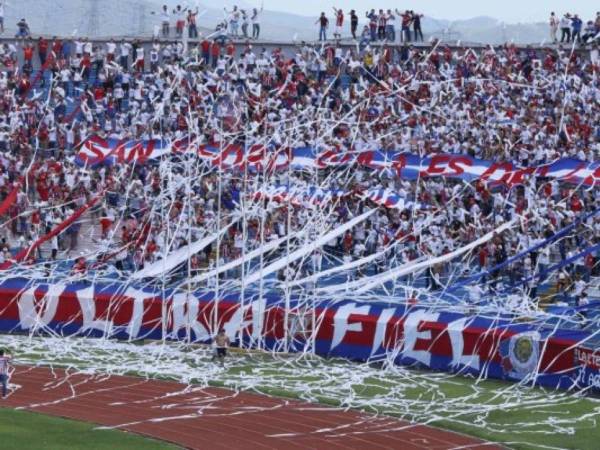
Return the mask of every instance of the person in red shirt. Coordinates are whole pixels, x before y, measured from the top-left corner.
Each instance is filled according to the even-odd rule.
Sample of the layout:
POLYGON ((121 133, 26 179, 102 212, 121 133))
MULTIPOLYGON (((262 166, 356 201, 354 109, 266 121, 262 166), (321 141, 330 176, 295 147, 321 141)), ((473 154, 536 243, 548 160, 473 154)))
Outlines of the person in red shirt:
POLYGON ((32 45, 28 43, 23 49, 23 55, 24 61, 31 64, 33 58, 34 50, 32 45))
POLYGON ((585 256, 584 263, 584 275, 583 277, 585 282, 589 282, 594 268, 596 265, 596 259, 592 253, 590 253, 585 256))
POLYGON ((105 95, 105 89, 101 86, 99 86, 94 89, 94 99, 96 102, 100 102, 104 99, 105 95))
POLYGON ((478 257, 480 268, 482 271, 486 269, 488 256, 489 256, 487 247, 484 245, 482 245, 479 250, 478 257))
POLYGON ((145 258, 147 260, 151 260, 158 249, 158 248, 154 239, 151 239, 147 246, 146 245, 145 258))
POLYGON ((61 40, 55 37, 53 39, 52 47, 52 51, 55 55, 56 58, 59 58, 62 53, 63 46, 61 40))
POLYGON ((353 238, 352 234, 350 231, 346 232, 343 238, 343 248, 346 253, 350 253, 352 249, 353 245, 353 238))
POLYGON ((101 234, 102 238, 106 238, 114 222, 114 217, 110 216, 105 212, 105 214, 100 218, 101 234))
POLYGON ((200 47, 201 47, 202 63, 203 64, 207 65, 210 61, 210 57, 211 43, 206 39, 205 39, 201 42, 200 47))
POLYGON ((235 46, 232 41, 227 45, 226 49, 226 53, 229 58, 231 63, 233 62, 233 60, 235 53, 235 46))
POLYGON ((18 92, 19 90, 19 95, 24 96, 28 93, 31 88, 31 83, 29 79, 29 77, 26 73, 20 78, 18 92))
POLYGON ((583 204, 580 199, 578 195, 579 194, 574 193, 571 197, 570 202, 571 210, 575 212, 581 212, 583 209, 583 204))
POLYGON ((335 39, 341 39, 341 35, 344 18, 344 14, 342 9, 337 9, 333 7, 336 17, 336 24, 333 35, 335 39))
POLYGON ((72 273, 74 274, 78 274, 82 275, 86 273, 87 270, 87 266, 86 261, 84 257, 79 257, 76 261, 72 269, 72 273))
POLYGON ((89 54, 85 53, 82 58, 80 65, 80 67, 82 70, 82 76, 84 80, 88 81, 89 79, 91 68, 91 59, 89 54))
POLYGON ((47 54, 49 46, 49 44, 47 40, 42 37, 40 37, 37 44, 38 48, 38 54, 41 66, 45 66, 47 58, 47 54))
POLYGON ((402 42, 411 42, 411 33, 410 26, 412 22, 412 17, 409 11, 407 9, 403 15, 397 9, 396 11, 397 14, 401 15, 401 38, 402 42))
POLYGON ((217 64, 221 51, 220 45, 217 42, 213 40, 212 43, 211 47, 212 61, 212 68, 216 68, 217 64))

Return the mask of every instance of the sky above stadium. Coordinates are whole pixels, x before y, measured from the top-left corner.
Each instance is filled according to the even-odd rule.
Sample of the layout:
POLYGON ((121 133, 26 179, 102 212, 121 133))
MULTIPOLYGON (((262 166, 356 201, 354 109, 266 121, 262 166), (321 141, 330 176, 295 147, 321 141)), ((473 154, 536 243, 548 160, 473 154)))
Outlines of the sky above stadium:
MULTIPOLYGON (((362 15, 367 8, 397 8, 401 10, 410 9, 421 12, 433 18, 451 20, 466 19, 478 16, 489 16, 509 23, 545 21, 552 10, 561 15, 566 12, 576 13, 584 19, 592 19, 600 9, 600 5, 597 0, 579 0, 575 2, 566 2, 562 0, 532 0, 528 1, 518 0, 486 1, 460 0, 378 0, 374 1, 356 0, 264 0, 264 9, 282 11, 301 15, 314 16, 323 11, 329 14, 333 6, 344 8, 345 12, 355 9, 362 15)), ((247 0, 250 4, 254 2, 247 0)))

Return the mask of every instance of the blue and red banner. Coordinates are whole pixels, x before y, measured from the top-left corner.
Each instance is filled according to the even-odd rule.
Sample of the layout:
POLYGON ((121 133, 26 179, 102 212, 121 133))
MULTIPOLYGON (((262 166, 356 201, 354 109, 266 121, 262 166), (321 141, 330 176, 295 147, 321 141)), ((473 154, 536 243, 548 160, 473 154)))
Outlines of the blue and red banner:
POLYGON ((139 164, 170 154, 193 151, 214 167, 225 169, 246 167, 250 170, 259 172, 282 169, 290 167, 294 170, 311 170, 347 166, 354 164, 377 170, 389 170, 401 178, 413 180, 423 177, 445 177, 471 181, 479 180, 494 184, 515 185, 522 183, 532 176, 545 177, 565 182, 590 186, 600 182, 600 162, 586 162, 569 158, 560 159, 551 163, 534 167, 519 167, 513 163, 477 159, 466 155, 446 153, 425 157, 394 151, 372 150, 357 152, 333 148, 317 149, 305 147, 293 148, 277 148, 258 145, 247 148, 237 145, 199 145, 190 137, 171 142, 154 140, 144 141, 122 141, 114 139, 103 139, 96 136, 87 139, 82 145, 75 160, 81 165, 118 164, 135 162, 139 164))
POLYGON ((307 342, 322 357, 340 357, 361 361, 386 359, 398 364, 497 379, 518 380, 553 388, 583 388, 600 389, 600 350, 587 332, 549 327, 536 323, 518 323, 514 318, 470 316, 455 312, 432 310, 425 306, 349 301, 318 301, 312 309, 299 306, 294 300, 286 315, 283 300, 276 296, 251 296, 241 299, 235 294, 225 295, 216 299, 213 292, 199 291, 194 293, 150 290, 122 284, 94 285, 86 282, 46 284, 22 278, 13 278, 0 282, 0 332, 50 332, 64 335, 98 336, 131 339, 187 339, 197 342, 210 342, 215 330, 224 329, 233 342, 243 340, 246 346, 255 346, 260 342, 261 348, 282 351, 306 351, 307 342))

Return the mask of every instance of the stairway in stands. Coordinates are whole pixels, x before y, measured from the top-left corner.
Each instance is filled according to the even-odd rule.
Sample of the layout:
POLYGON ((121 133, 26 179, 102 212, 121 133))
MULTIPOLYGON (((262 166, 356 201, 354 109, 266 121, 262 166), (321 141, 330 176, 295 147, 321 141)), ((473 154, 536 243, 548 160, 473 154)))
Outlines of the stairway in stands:
MULTIPOLYGON (((79 108, 81 95, 88 89, 92 89, 96 85, 97 79, 97 71, 93 68, 90 72, 89 82, 83 83, 79 90, 76 91, 73 82, 69 82, 67 99, 66 106, 66 113, 65 117, 70 117, 73 113, 74 115, 73 119, 81 119, 80 113, 76 110, 79 108)), ((48 70, 44 71, 43 76, 39 76, 40 70, 38 69, 33 71, 30 77, 32 87, 29 93, 29 98, 40 97, 44 100, 47 100, 50 93, 50 87, 52 80, 52 73, 48 70)))
MULTIPOLYGON (((79 219, 81 223, 78 240, 78 246, 72 251, 64 250, 59 251, 59 258, 64 259, 64 258, 73 259, 83 254, 87 256, 95 253, 101 238, 101 229, 98 218, 94 218, 89 210, 79 219)), ((40 246, 41 259, 48 259, 51 257, 52 249, 52 245, 51 241, 47 241, 40 246)), ((68 241, 68 234, 64 236, 68 241)))
POLYGON ((97 217, 93 217, 91 212, 87 211, 80 219, 81 223, 77 247, 70 252, 69 256, 75 258, 81 255, 89 255, 95 253, 101 238, 101 229, 99 220, 97 217))

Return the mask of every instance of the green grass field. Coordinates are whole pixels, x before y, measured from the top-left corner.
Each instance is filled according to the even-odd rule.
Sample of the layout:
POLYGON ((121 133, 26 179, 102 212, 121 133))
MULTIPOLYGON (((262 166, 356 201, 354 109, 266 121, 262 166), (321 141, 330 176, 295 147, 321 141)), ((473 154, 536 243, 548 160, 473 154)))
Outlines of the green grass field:
POLYGON ((130 375, 159 378, 202 385, 220 386, 253 392, 363 410, 369 412, 384 414, 452 430, 500 443, 515 449, 600 449, 600 403, 598 399, 570 393, 532 388, 511 383, 470 379, 443 373, 426 372, 394 366, 383 367, 337 360, 328 360, 308 355, 302 357, 241 351, 234 353, 223 367, 210 361, 211 353, 206 347, 153 343, 143 345, 94 339, 36 338, 0 336, 0 347, 9 348, 17 357, 17 363, 28 364, 52 365, 97 371, 101 373, 130 375))
POLYGON ((95 425, 86 423, 47 416, 36 413, 0 408, 0 447, 4 450, 109 450, 119 449, 168 450, 176 450, 177 447, 142 437, 138 435, 121 431, 107 430, 94 430, 95 425))

